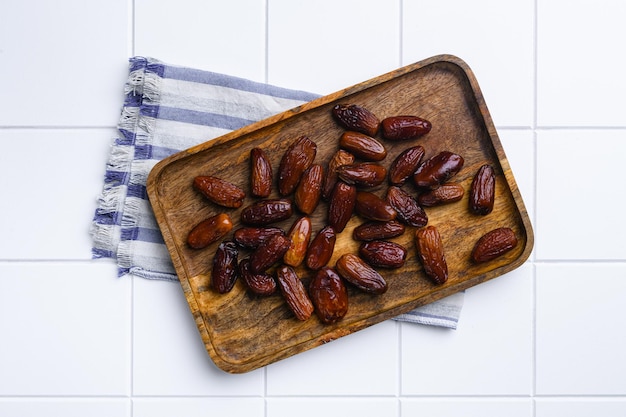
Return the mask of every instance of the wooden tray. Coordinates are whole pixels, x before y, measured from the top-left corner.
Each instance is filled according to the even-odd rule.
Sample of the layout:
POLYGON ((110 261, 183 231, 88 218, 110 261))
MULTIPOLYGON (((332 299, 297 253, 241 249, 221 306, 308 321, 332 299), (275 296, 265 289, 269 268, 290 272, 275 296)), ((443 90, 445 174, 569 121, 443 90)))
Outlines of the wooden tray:
MULTIPOLYGON (((157 164, 150 174, 147 183, 149 197, 192 313, 209 355, 219 368, 232 373, 247 372, 315 347, 501 275, 518 267, 528 258, 533 246, 532 228, 519 191, 473 72, 455 56, 441 55, 413 64, 316 100, 171 156, 157 164), (416 257, 413 227, 394 240, 410 250, 405 266, 399 270, 380 271, 390 286, 384 295, 374 296, 349 288, 349 311, 343 320, 333 325, 323 325, 315 315, 303 323, 295 319, 279 293, 263 299, 250 297, 239 279, 232 291, 224 296, 216 293, 209 288, 211 263, 218 243, 201 250, 190 249, 185 242, 188 232, 200 220, 223 211, 230 213, 236 231, 241 209, 222 209, 210 203, 191 188, 192 180, 196 175, 216 175, 249 190, 249 153, 252 148, 261 147, 269 154, 275 174, 284 151, 300 135, 306 134, 319 145, 316 160, 324 165, 338 148, 338 138, 344 130, 331 118, 331 109, 335 103, 355 103, 369 108, 381 119, 395 115, 418 115, 431 121, 434 127, 429 134, 413 142, 385 142, 389 154, 382 163, 388 165, 402 150, 419 143, 427 150, 424 159, 446 149, 464 156, 465 165, 454 179, 465 187, 466 195, 461 201, 450 205, 427 209, 429 224, 437 227, 443 239, 449 270, 449 280, 442 286, 436 286, 426 278, 416 257), (500 226, 512 227, 520 241, 515 249, 499 259, 480 265, 473 265, 468 258, 475 241, 486 232, 500 226), (497 174, 496 202, 493 212, 485 217, 469 214, 467 196, 473 175, 483 163, 493 164, 497 174)), ((345 230, 338 236, 331 267, 340 254, 357 251, 358 245, 352 238, 352 229, 364 221, 354 214, 345 230)), ((325 225, 327 204, 323 201, 311 217, 315 234, 325 225)), ((303 266, 296 269, 305 282, 313 275, 303 266)), ((297 216, 278 224, 287 231, 297 216)), ((388 186, 384 184, 373 191, 382 196, 388 186)), ((416 195, 412 186, 408 184, 403 187, 416 195)), ((248 195, 244 207, 254 200, 248 195)), ((271 197, 279 197, 275 190, 271 197)))

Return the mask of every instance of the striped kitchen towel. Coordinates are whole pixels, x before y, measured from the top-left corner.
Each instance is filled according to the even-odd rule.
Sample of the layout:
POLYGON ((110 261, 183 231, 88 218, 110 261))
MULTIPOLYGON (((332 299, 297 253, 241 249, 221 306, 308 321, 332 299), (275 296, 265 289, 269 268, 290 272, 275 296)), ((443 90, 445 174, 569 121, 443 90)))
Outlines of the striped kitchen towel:
MULTIPOLYGON (((125 87, 125 99, 118 127, 119 136, 112 143, 102 190, 92 224, 93 258, 113 258, 117 261, 119 276, 130 275, 151 279, 178 280, 147 197, 146 180, 150 171, 159 160, 180 151, 312 100, 318 96, 307 92, 291 90, 226 75, 190 68, 167 64, 152 58, 134 57, 130 59, 128 78, 125 87)), ((462 292, 397 317, 398 320, 451 328, 456 328, 463 302, 462 292)))

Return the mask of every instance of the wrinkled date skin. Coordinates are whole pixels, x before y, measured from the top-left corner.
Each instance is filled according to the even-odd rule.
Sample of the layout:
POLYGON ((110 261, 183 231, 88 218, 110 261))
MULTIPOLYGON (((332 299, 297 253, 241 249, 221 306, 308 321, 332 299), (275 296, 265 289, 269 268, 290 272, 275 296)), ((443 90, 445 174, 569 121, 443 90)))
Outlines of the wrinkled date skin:
POLYGON ((428 120, 415 116, 395 116, 393 117, 385 118, 381 123, 383 136, 385 139, 397 141, 404 140, 414 139, 424 135, 431 131, 432 125, 428 120))
POLYGON ((345 165, 338 167, 336 171, 340 179, 347 183, 363 187, 373 187, 381 184, 386 179, 387 171, 385 167, 376 163, 357 163, 355 164, 345 165))
POLYGON ((447 151, 443 151, 438 154, 430 158, 419 166, 413 177, 415 185, 419 188, 433 189, 448 181, 452 177, 458 173, 463 166, 465 160, 460 155, 447 151))
POLYGON ((322 197, 327 200, 329 199, 338 180, 338 176, 336 171, 339 166, 353 164, 355 160, 354 155, 344 150, 339 149, 332 157, 328 164, 323 184, 322 197))
POLYGON ((304 171, 310 167, 314 160, 317 152, 317 145, 306 136, 301 136, 290 146, 284 154, 279 165, 278 178, 278 185, 279 193, 283 196, 291 194, 296 188, 304 171))
POLYGON ((256 197, 265 198, 269 196, 272 188, 273 172, 271 164, 265 152, 259 148, 255 148, 251 150, 250 158, 251 164, 251 194, 256 197))
POLYGON ((444 253, 442 241, 438 230, 433 226, 428 226, 416 231, 415 236, 416 245, 419 258, 426 274, 434 283, 441 285, 447 281, 448 277, 448 268, 444 253))
POLYGON ((255 226, 262 226, 281 221, 290 217, 293 213, 293 209, 291 201, 287 199, 268 199, 264 200, 260 200, 243 209, 241 213, 241 221, 245 224, 255 226))
POLYGON ((346 314, 348 310, 348 296, 347 289, 341 278, 335 271, 328 267, 320 269, 309 284, 309 292, 311 300, 315 308, 315 313, 322 322, 326 324, 331 324, 340 321, 346 314))
POLYGON ((301 321, 305 321, 310 318, 314 310, 314 307, 305 287, 293 268, 287 265, 283 265, 277 269, 276 274, 279 287, 284 298, 289 308, 294 314, 297 319, 301 321))
POLYGON ((386 201, 372 193, 364 191, 358 191, 356 197, 355 212, 362 217, 369 220, 380 221, 384 222, 393 220, 396 218, 397 214, 396 210, 386 201))
POLYGON ((274 227, 243 227, 236 230, 233 235, 233 238, 236 243, 243 247, 251 249, 255 249, 276 234, 285 235, 285 233, 282 229, 274 227))
POLYGON ((406 260, 407 254, 407 250, 403 246, 393 242, 385 241, 371 241, 362 243, 359 248, 359 254, 363 260, 364 260, 373 267, 390 268, 399 268, 403 266, 406 260))
POLYGON ((296 189, 294 200, 296 205, 300 211, 306 214, 312 214, 321 199, 322 185, 324 176, 323 167, 318 164, 312 164, 304 173, 296 189))
POLYGON ((446 183, 435 189, 420 194, 417 199, 419 204, 424 207, 432 207, 452 203, 461 200, 464 194, 464 189, 460 184, 454 183, 446 183))
POLYGON ((307 267, 313 270, 317 270, 327 265, 331 258, 333 253, 336 241, 336 234, 331 226, 327 226, 320 230, 311 242, 308 249, 306 257, 306 263, 307 267))
POLYGON ((504 227, 495 229, 487 233, 480 238, 473 249, 471 256, 472 261, 475 263, 481 263, 490 261, 508 252, 517 246, 518 241, 513 230, 509 228, 504 227))
POLYGON ((401 188, 394 186, 390 186, 385 197, 387 201, 396 211, 398 220, 410 226, 421 227, 425 226, 428 222, 428 218, 427 214, 414 198, 401 188))
POLYGON ((375 136, 379 128, 380 122, 376 115, 364 107, 354 104, 336 104, 332 110, 332 115, 338 123, 346 129, 356 131, 371 136, 375 136))
POLYGON ((364 223, 356 227, 353 231, 353 239, 360 241, 368 241, 388 239, 402 235, 405 231, 405 226, 397 220, 391 220, 393 221, 383 222, 373 221, 364 223))
POLYGON ((376 139, 362 133, 351 131, 345 131, 340 138, 340 147, 351 153, 361 159, 368 161, 380 161, 386 158, 387 152, 383 144, 376 139))
POLYGON ((263 245, 259 246, 249 257, 250 263, 250 271, 255 274, 263 273, 271 266, 282 258, 290 246, 290 239, 281 235, 274 235, 263 245))
POLYGON ((277 288, 276 282, 273 276, 263 273, 256 274, 251 271, 250 266, 250 262, 247 258, 240 261, 239 267, 240 275, 248 288, 252 293, 263 296, 267 296, 273 294, 277 288))
POLYGON ((424 155, 425 151, 423 147, 418 145, 407 149, 400 153, 392 163, 389 170, 389 181, 391 185, 399 186, 405 183, 408 179, 414 175, 424 155))
POLYGON ((378 295, 386 292, 388 287, 386 282, 382 276, 374 269, 359 257, 353 254, 344 254, 337 260, 335 268, 341 277, 356 287, 365 292, 378 295))
POLYGON ((211 285, 216 292, 223 294, 231 291, 239 274, 238 267, 238 249, 234 241, 225 241, 220 244, 213 259, 211 285))
POLYGON ((331 196, 328 208, 328 223, 336 233, 341 233, 344 229, 351 217, 355 207, 356 202, 357 190, 355 186, 344 183, 346 182, 338 181, 331 196))
POLYGON ((310 218, 304 215, 295 221, 287 235, 287 236, 291 242, 289 247, 283 257, 283 262, 290 266, 297 267, 304 261, 312 232, 312 226, 310 218))
POLYGON ((204 220, 196 225, 189 233, 187 239, 187 243, 191 248, 198 249, 202 249, 226 235, 232 229, 233 225, 229 215, 224 213, 219 214, 204 220))
POLYGON ((242 206, 245 196, 245 192, 237 186, 229 182, 213 176, 198 176, 194 178, 193 187, 197 190, 209 200, 214 203, 221 206, 231 208, 238 208, 242 206))
POLYGON ((480 167, 473 179, 471 186, 469 198, 469 208, 472 213, 480 215, 486 215, 492 212, 495 199, 495 175, 492 165, 486 164, 480 167))

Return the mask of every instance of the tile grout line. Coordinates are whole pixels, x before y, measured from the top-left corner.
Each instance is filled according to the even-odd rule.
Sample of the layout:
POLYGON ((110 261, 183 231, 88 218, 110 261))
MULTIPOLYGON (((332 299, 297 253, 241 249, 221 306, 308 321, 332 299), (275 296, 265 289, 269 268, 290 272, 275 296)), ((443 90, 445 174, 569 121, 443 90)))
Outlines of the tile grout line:
MULTIPOLYGON (((537 173, 538 169, 537 144, 538 99, 538 0, 534 0, 533 4, 534 8, 533 13, 533 77, 533 152, 533 209, 534 227, 536 232, 537 218, 537 173)), ((531 404, 532 416, 536 417, 537 412, 536 408, 537 374, 537 315, 536 311, 537 305, 537 284, 536 251, 533 251, 532 276, 531 284, 532 288, 531 315, 532 331, 531 335, 532 345, 531 392, 531 404)))
POLYGON ((265 83, 268 84, 269 82, 269 4, 270 0, 265 0, 265 24, 264 55, 264 73, 265 71, 264 77, 265 83))

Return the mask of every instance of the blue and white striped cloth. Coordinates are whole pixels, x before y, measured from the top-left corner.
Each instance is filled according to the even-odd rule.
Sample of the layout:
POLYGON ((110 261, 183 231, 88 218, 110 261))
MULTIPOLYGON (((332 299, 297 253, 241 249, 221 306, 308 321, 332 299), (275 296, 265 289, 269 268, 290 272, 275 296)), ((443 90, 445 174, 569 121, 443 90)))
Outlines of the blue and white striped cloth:
MULTIPOLYGON (((151 279, 177 280, 176 274, 152 211, 146 192, 146 179, 153 166, 160 160, 175 153, 294 107, 318 97, 314 94, 282 88, 226 75, 185 67, 169 65, 152 58, 136 57, 130 59, 129 76, 125 86, 125 99, 118 127, 119 135, 111 146, 103 187, 92 224, 93 258, 113 258, 117 260, 119 276, 131 275, 151 279)), ((463 292, 396 317, 400 320, 451 328, 456 328, 463 302, 463 292)))

